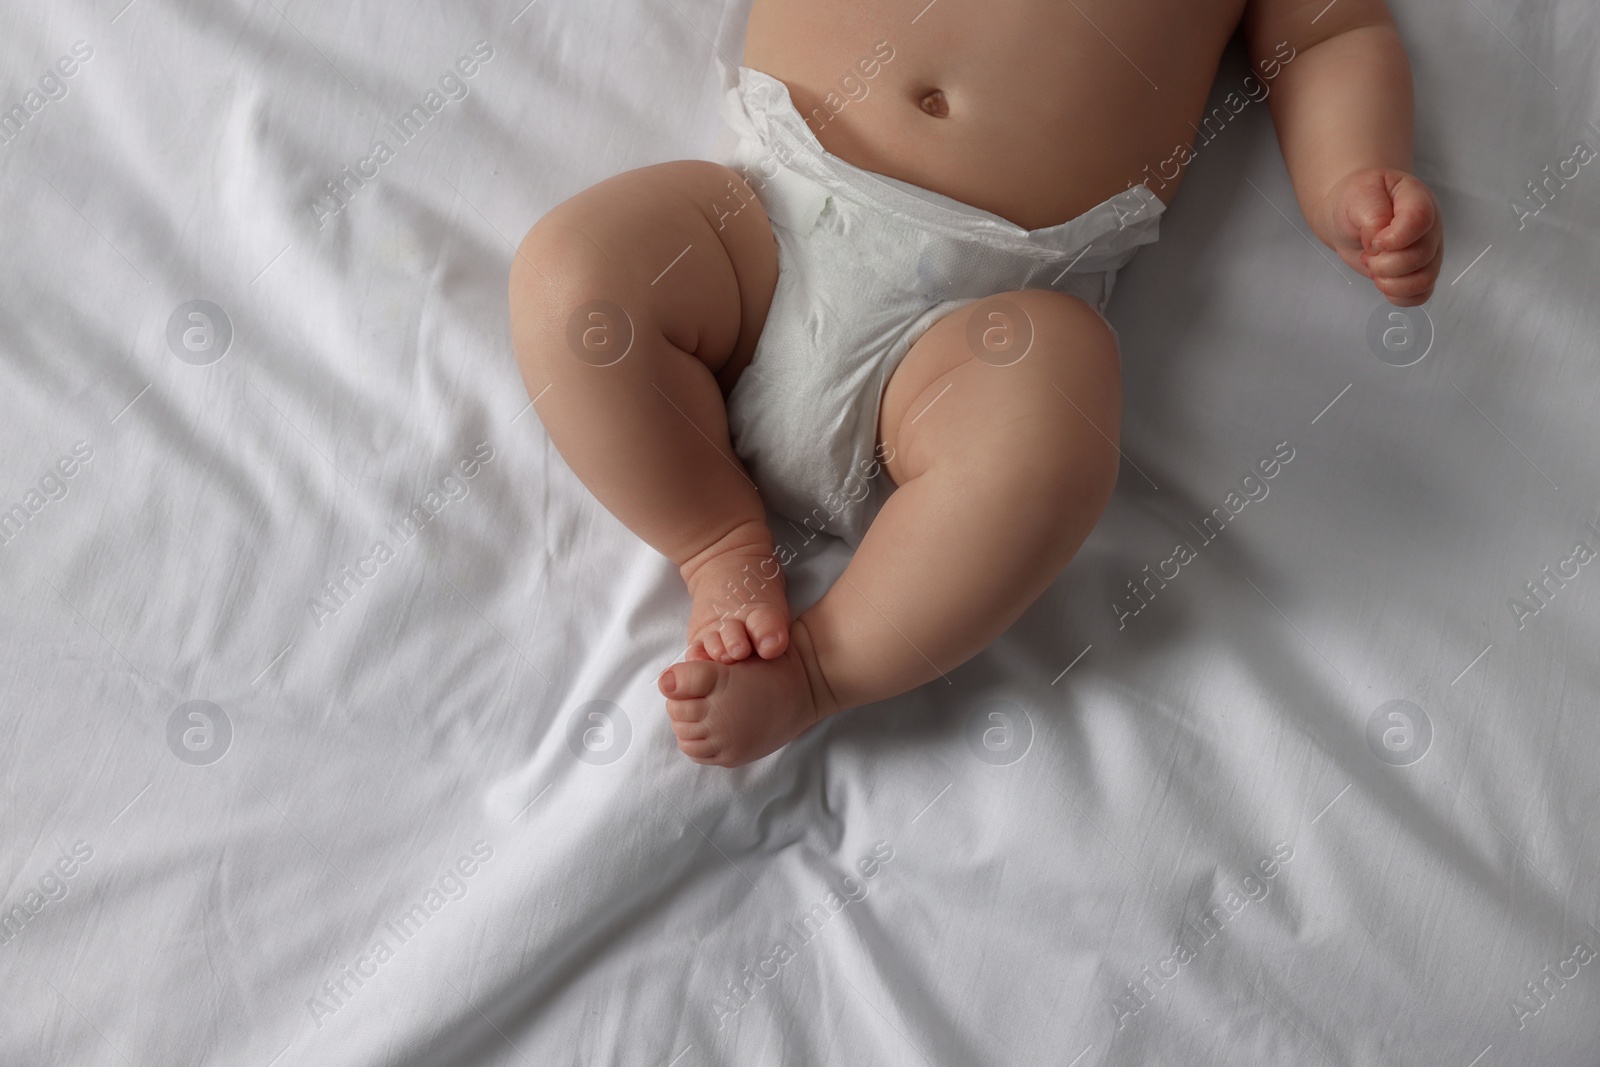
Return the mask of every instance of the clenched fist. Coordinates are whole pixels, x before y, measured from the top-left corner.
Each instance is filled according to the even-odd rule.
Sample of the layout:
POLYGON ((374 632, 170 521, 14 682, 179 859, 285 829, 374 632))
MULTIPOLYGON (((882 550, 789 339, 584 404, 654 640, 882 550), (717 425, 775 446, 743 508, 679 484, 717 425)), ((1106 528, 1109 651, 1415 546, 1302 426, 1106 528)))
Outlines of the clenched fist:
POLYGON ((1371 279, 1379 291, 1394 305, 1405 307, 1423 304, 1431 294, 1439 272, 1443 254, 1442 225, 1436 199, 1427 186, 1411 174, 1394 169, 1374 168, 1354 172, 1337 183, 1328 193, 1325 203, 1326 233, 1330 235, 1332 246, 1349 266, 1371 279))

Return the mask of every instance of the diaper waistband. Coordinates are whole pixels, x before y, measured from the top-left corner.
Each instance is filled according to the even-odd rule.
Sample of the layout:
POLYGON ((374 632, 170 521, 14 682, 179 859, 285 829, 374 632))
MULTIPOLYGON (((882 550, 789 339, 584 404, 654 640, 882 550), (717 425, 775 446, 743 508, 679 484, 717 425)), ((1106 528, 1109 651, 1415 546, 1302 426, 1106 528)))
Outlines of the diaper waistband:
POLYGON ((1135 185, 1073 219, 1051 227, 1028 230, 997 215, 925 189, 860 168, 826 151, 792 103, 786 84, 763 72, 742 65, 735 69, 724 63, 723 117, 731 131, 742 140, 759 146, 778 167, 806 177, 839 197, 913 221, 919 228, 1049 263, 1065 263, 1073 273, 1109 272, 1125 265, 1138 247, 1155 241, 1165 204, 1143 184, 1135 185))

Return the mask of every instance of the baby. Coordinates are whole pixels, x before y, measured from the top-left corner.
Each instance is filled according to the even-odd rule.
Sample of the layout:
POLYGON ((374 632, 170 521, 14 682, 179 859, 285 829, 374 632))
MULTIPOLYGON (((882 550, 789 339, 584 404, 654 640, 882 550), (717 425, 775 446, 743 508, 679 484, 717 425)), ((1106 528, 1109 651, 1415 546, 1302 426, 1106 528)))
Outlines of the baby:
POLYGON ((513 337, 524 381, 556 448, 609 512, 677 565, 692 597, 687 654, 658 678, 681 752, 697 762, 731 767, 768 755, 826 717, 944 677, 1003 633, 1063 571, 1105 508, 1118 472, 1120 382, 1117 340, 1101 316, 1117 269, 1150 240, 1195 148, 1245 103, 1239 92, 1204 112, 1223 49, 1241 24, 1253 65, 1244 93, 1268 101, 1302 213, 1315 234, 1397 306, 1429 297, 1443 257, 1438 207, 1411 167, 1412 109, 1409 66, 1384 0, 879 0, 755 0, 742 68, 727 70, 723 163, 680 160, 618 175, 562 203, 532 227, 515 259, 510 286, 513 337), (818 531, 843 537, 856 551, 837 583, 803 614, 791 619, 781 567, 818 531), (783 517, 775 542, 766 507, 783 517))

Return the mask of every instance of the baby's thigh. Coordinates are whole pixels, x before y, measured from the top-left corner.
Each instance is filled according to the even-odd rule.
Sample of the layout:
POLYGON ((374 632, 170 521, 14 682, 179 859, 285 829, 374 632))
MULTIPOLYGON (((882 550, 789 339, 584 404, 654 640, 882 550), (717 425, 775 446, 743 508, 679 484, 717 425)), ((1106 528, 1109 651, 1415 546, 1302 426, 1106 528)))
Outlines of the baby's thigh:
POLYGON ((944 316, 917 341, 894 371, 883 394, 878 427, 880 455, 886 455, 889 474, 899 486, 938 464, 962 464, 990 474, 1069 479, 1093 495, 1108 495, 1117 473, 1120 420, 1120 370, 1116 337, 1099 313, 1079 298, 1048 290, 1021 290, 976 301, 944 316))

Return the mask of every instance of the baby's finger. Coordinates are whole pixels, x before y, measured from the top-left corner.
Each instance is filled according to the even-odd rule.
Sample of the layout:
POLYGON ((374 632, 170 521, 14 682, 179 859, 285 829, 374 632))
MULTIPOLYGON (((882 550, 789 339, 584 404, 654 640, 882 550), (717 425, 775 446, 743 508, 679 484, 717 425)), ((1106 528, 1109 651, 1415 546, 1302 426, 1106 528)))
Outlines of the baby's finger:
POLYGON ((1409 175, 1403 175, 1396 181, 1390 191, 1394 211, 1388 224, 1376 233, 1371 242, 1372 252, 1401 251, 1416 242, 1434 227, 1438 217, 1436 203, 1432 194, 1424 184, 1409 175))
POLYGON ((1403 276, 1375 278, 1374 283, 1381 293, 1395 305, 1405 307, 1420 305, 1428 299, 1436 282, 1442 260, 1442 247, 1424 268, 1403 276))
POLYGON ((1340 211, 1336 220, 1336 230, 1342 239, 1349 242, 1350 247, 1359 247, 1363 250, 1372 250, 1372 241, 1392 220, 1392 207, 1390 197, 1382 176, 1376 172, 1369 172, 1359 181, 1352 181, 1342 192, 1340 211))
POLYGON ((1407 247, 1392 251, 1363 255, 1362 262, 1371 277, 1397 277, 1412 273, 1426 266, 1439 251, 1441 236, 1436 228, 1425 233, 1421 239, 1407 247))
POLYGON ((1364 277, 1371 277, 1371 271, 1366 267, 1365 260, 1366 254, 1360 248, 1348 249, 1334 246, 1334 249, 1344 263, 1352 270, 1364 277))

